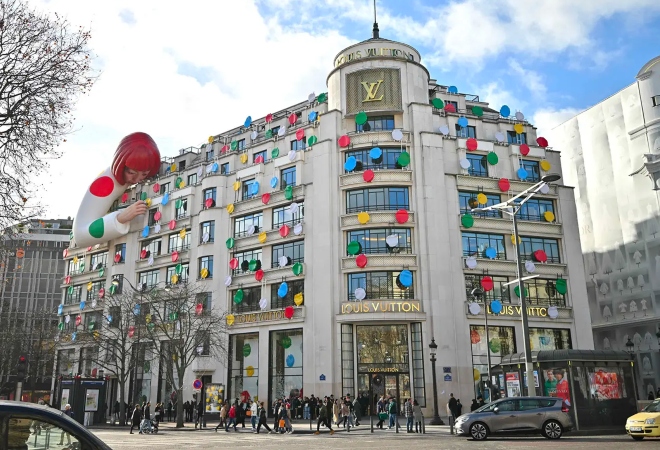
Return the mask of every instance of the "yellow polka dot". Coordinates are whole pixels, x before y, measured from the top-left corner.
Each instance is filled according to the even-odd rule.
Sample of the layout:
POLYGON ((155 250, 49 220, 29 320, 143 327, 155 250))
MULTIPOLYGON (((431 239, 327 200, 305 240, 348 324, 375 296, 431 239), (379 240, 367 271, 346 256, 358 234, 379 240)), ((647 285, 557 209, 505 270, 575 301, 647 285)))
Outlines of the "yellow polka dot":
POLYGON ((209 136, 208 139, 208 143, 211 144, 212 144, 214 140, 214 136, 209 136))
POLYGON ((231 204, 227 205, 226 209, 229 214, 233 213, 235 208, 234 209, 234 204, 231 204))
POLYGON ((175 163, 173 163, 170 168, 171 173, 172 172, 176 172, 177 167, 175 163))
POLYGON ((547 172, 548 171, 551 169, 551 165, 547 160, 543 160, 540 162, 540 166, 542 170, 547 172))
POLYGON ((524 130, 524 128, 522 124, 515 124, 514 127, 515 132, 518 134, 522 134, 524 130))
POLYGON ((370 219, 370 217, 368 213, 366 212, 360 212, 357 217, 360 224, 366 224, 370 219))
POLYGON ((552 222, 555 220, 555 216, 553 212, 549 211, 546 211, 544 214, 544 219, 548 222, 552 222))
MULTIPOLYGON (((516 245, 515 239, 514 235, 512 235, 510 236, 512 244, 515 245, 516 245)), ((521 241, 521 239, 519 235, 518 237, 518 243, 522 242, 521 241)))
POLYGON ((265 232, 261 232, 258 237, 259 242, 261 243, 265 243, 267 239, 267 234, 265 232))
POLYGON ((241 183, 239 181, 235 181, 233 184, 233 189, 234 191, 238 191, 240 189, 241 183))
POLYGON ((477 200, 479 204, 486 204, 488 199, 486 195, 482 193, 479 193, 477 196, 477 200))
POLYGON ((246 162, 247 164, 248 158, 247 153, 246 155, 245 153, 241 155, 240 158, 241 163, 245 164, 246 162))

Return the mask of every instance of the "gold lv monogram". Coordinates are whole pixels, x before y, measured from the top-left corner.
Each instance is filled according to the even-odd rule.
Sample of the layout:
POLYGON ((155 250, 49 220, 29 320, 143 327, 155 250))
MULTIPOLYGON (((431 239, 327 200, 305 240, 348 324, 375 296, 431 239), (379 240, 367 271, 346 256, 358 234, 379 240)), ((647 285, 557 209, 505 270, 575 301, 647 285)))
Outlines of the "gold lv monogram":
POLYGON ((361 82, 361 83, 366 91, 366 96, 362 102, 366 102, 381 101, 384 96, 382 93, 380 97, 376 97, 380 86, 383 82, 383 80, 379 80, 371 83, 367 82, 361 82))

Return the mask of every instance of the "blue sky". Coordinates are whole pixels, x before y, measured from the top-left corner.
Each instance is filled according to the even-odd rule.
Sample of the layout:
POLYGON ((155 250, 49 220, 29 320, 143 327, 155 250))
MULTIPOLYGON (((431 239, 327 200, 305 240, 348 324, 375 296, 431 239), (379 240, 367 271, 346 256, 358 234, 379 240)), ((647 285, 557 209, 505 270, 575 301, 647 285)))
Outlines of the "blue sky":
MULTIPOLYGON (((76 132, 60 148, 63 157, 54 161, 38 192, 51 217, 74 215, 80 199, 94 176, 110 164, 115 147, 122 137, 137 130, 151 133, 164 156, 176 155, 181 148, 201 145, 210 136, 241 125, 249 114, 255 118, 305 100, 311 92, 325 92, 325 81, 336 54, 349 45, 370 37, 373 18, 372 0, 250 0, 230 1, 186 0, 185 5, 169 0, 114 0, 108 3, 85 0, 27 0, 41 11, 61 14, 73 24, 91 28, 95 67, 101 76, 88 96, 82 97, 75 112, 76 132)), ((407 43, 420 50, 423 62, 440 84, 456 85, 461 92, 475 94, 498 109, 504 103, 521 112, 545 134, 550 128, 633 82, 635 74, 643 64, 660 53, 660 0, 378 0, 378 20, 382 37, 407 43)))

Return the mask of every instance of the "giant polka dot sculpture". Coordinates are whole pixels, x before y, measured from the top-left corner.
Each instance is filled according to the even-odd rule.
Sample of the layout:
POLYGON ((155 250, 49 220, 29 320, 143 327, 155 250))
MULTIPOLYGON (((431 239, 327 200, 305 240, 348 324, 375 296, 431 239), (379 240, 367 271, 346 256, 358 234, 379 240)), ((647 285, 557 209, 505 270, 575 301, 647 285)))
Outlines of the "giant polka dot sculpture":
POLYGON ((120 215, 135 206, 130 206, 126 209, 107 213, 114 201, 122 197, 128 185, 142 181, 157 174, 160 167, 160 154, 156 144, 148 134, 139 132, 127 136, 121 141, 115 153, 112 165, 100 174, 91 184, 83 198, 74 222, 73 229, 77 246, 82 247, 103 243, 127 234, 130 228, 130 221, 120 221, 120 215))

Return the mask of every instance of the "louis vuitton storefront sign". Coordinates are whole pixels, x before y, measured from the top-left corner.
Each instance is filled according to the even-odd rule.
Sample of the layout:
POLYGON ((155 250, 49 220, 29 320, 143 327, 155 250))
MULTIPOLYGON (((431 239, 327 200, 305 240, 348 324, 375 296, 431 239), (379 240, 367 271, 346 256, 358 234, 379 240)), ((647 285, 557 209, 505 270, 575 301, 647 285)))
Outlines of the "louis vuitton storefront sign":
POLYGON ((401 78, 399 69, 389 68, 382 69, 369 69, 353 72, 346 74, 346 113, 349 115, 357 114, 361 111, 389 111, 396 112, 402 110, 401 78))

